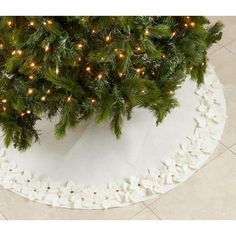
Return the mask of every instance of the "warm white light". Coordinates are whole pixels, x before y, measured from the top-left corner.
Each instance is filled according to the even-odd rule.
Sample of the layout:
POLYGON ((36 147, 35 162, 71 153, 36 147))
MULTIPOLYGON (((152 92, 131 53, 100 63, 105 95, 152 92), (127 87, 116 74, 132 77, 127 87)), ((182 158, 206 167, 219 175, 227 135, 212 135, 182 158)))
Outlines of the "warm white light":
POLYGON ((120 59, 123 59, 125 57, 123 53, 120 53, 119 56, 120 59))
POLYGON ((83 48, 83 44, 79 43, 78 46, 79 49, 83 48))
POLYGON ((30 67, 33 67, 31 68, 35 67, 35 63, 33 61, 31 64, 30 62, 30 67))
POLYGON ((31 111, 29 110, 26 111, 27 114, 31 114, 31 111))
POLYGON ((48 94, 52 93, 51 92, 51 90, 49 89, 45 92, 48 94))
POLYGON ((35 25, 34 21, 30 21, 29 26, 34 27, 35 25))
POLYGON ((6 103, 7 101, 7 99, 3 99, 2 102, 2 103, 6 103))
POLYGON ((28 89, 28 94, 32 95, 31 94, 33 93, 33 89, 31 88, 28 89))
POLYGON ((145 35, 149 35, 149 30, 147 28, 145 31, 145 35))
POLYGON ((45 101, 46 99, 46 97, 44 96, 40 98, 41 101, 45 101))
POLYGON ((7 23, 9 27, 12 26, 12 21, 7 21, 7 23))
POLYGON ((105 37, 105 41, 107 42, 111 41, 111 36, 109 35, 105 37))
POLYGON ((96 100, 95 99, 91 99, 91 103, 94 103, 92 104, 96 103, 96 100))
POLYGON ((31 74, 28 78, 31 80, 35 79, 34 78, 33 74, 32 76, 31 74))
POLYGON ((89 72, 91 72, 91 67, 86 67, 86 71, 89 72))
POLYGON ((45 52, 48 52, 49 50, 49 46, 47 44, 45 47, 45 52))
POLYGON ((98 79, 102 79, 103 76, 101 72, 99 75, 98 73, 98 79))
POLYGON ((56 68, 55 72, 58 76, 59 72, 59 70, 60 69, 56 68))
POLYGON ((0 48, 3 48, 3 44, 0 44, 0 48))

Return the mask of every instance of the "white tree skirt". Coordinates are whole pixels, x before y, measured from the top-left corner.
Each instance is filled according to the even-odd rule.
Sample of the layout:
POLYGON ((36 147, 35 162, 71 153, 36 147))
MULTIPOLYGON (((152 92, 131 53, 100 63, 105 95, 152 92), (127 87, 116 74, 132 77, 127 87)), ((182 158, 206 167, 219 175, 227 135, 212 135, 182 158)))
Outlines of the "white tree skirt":
POLYGON ((5 150, 2 144, 0 148, 0 183, 3 187, 11 190, 30 199, 55 206, 74 208, 86 208, 95 209, 122 206, 154 197, 167 191, 188 178, 205 162, 216 146, 223 130, 226 115, 224 97, 222 87, 212 67, 209 66, 205 77, 205 84, 199 88, 188 78, 181 88, 175 93, 180 105, 169 114, 162 124, 156 127, 155 118, 149 110, 138 108, 133 111, 132 119, 123 123, 123 134, 120 140, 116 139, 108 124, 97 125, 92 121, 82 123, 75 129, 69 131, 64 139, 59 141, 54 138, 54 126, 56 119, 51 122, 44 119, 38 123, 38 127, 42 132, 40 144, 34 144, 27 152, 20 153, 12 147, 5 150))

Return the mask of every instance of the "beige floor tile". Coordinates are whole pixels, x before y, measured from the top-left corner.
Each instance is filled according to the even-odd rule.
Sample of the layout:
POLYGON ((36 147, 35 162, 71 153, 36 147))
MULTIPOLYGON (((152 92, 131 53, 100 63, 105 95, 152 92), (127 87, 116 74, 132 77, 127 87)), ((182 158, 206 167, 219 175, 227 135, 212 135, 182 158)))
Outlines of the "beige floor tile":
POLYGON ((231 145, 230 149, 236 156, 236 144, 232 146, 231 145))
POLYGON ((99 220, 106 219, 111 220, 115 219, 119 220, 124 219, 129 219, 146 207, 143 203, 135 204, 131 206, 120 208, 116 208, 104 210, 80 210, 68 209, 56 208, 24 199, 16 194, 11 192, 7 190, 0 190, 0 211, 10 220, 24 219, 41 220, 47 220, 51 219, 52 220, 56 219, 67 220, 90 220, 95 219, 99 220))
POLYGON ((131 220, 159 220, 159 219, 149 208, 145 208, 145 209, 138 213, 138 214, 131 218, 131 220))
POLYGON ((6 220, 2 214, 1 213, 0 211, 0 220, 6 220))
POLYGON ((150 206, 151 209, 162 219, 214 219, 236 219, 236 193, 235 189, 236 183, 236 159, 233 153, 228 150, 221 155, 198 172, 187 181, 171 191, 150 206))
POLYGON ((221 41, 220 40, 219 44, 225 46, 231 42, 235 39, 236 39, 236 33, 235 35, 236 29, 236 17, 234 16, 228 16, 230 17, 224 16, 219 16, 215 17, 208 17, 212 24, 216 22, 217 21, 221 21, 224 25, 223 31, 223 35, 221 41))
POLYGON ((227 150, 227 149, 224 145, 219 142, 217 145, 217 146, 214 151, 210 156, 207 161, 206 164, 214 159, 227 150))
POLYGON ((218 44, 214 44, 208 49, 207 54, 208 56, 212 55, 212 54, 223 47, 222 45, 218 44))
POLYGON ((236 141, 236 121, 235 123, 236 117, 236 81, 235 77, 236 73, 236 55, 234 55, 228 51, 224 48, 223 48, 213 53, 210 57, 210 63, 214 65, 215 67, 216 72, 218 75, 223 85, 227 108, 227 113, 228 117, 226 121, 225 129, 222 138, 222 143, 228 147, 235 143, 236 141))
POLYGON ((226 48, 232 52, 232 53, 236 55, 236 40, 233 41, 226 46, 226 48))

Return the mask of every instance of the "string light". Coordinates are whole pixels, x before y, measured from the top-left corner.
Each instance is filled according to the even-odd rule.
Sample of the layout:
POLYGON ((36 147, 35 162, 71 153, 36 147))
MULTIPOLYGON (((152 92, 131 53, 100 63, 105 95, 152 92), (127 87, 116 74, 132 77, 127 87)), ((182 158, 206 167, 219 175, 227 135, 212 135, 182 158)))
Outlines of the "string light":
POLYGON ((144 94, 145 94, 145 90, 142 90, 141 93, 144 94))
POLYGON ((145 35, 149 35, 149 30, 147 28, 144 33, 145 35))
POLYGON ((27 114, 31 114, 31 111, 29 110, 26 111, 27 114))
POLYGON ((89 67, 86 67, 86 71, 89 72, 91 72, 91 67, 87 66, 89 67))
POLYGON ((176 93, 173 91, 169 91, 169 94, 174 95, 176 93))
POLYGON ((51 90, 49 89, 45 92, 48 94, 52 93, 51 92, 51 90))
POLYGON ((83 48, 83 44, 79 43, 78 46, 79 49, 83 48))
POLYGON ((70 96, 67 98, 67 102, 71 102, 72 96, 70 96))
POLYGON ((78 61, 81 61, 82 60, 80 56, 78 59, 78 61))
POLYGON ((173 32, 172 35, 172 37, 176 36, 176 32, 173 32))
POLYGON ((185 28, 188 28, 188 24, 186 23, 184 24, 185 28))
POLYGON ((92 32, 93 34, 96 33, 95 29, 92 29, 92 32))
POLYGON ((111 41, 111 36, 109 35, 105 37, 105 41, 107 42, 111 41))
POLYGON ((3 44, 1 42, 0 47, 1 50, 3 48, 3 44))
POLYGON ((113 50, 116 52, 118 52, 118 49, 116 48, 113 50))
POLYGON ((44 102, 46 99, 46 98, 47 97, 43 96, 39 99, 44 102))
POLYGON ((7 109, 4 105, 3 108, 4 113, 7 109))
POLYGON ((28 78, 31 80, 35 79, 34 78, 33 74, 32 76, 31 74, 28 78))
POLYGON ((11 55, 15 55, 16 51, 14 51, 16 50, 12 51, 11 55))
POLYGON ((164 58, 165 60, 166 56, 165 53, 164 55, 163 53, 162 58, 164 58))
POLYGON ((21 117, 25 116, 26 113, 23 112, 19 115, 21 115, 21 117))
POLYGON ((138 51, 138 52, 142 50, 142 49, 139 45, 137 48, 136 46, 136 51, 138 51))
POLYGON ((7 103, 7 99, 3 99, 2 102, 3 103, 7 103))
POLYGON ((122 59, 126 56, 122 53, 119 53, 119 58, 122 59))
POLYGON ((30 21, 29 26, 34 27, 35 26, 35 22, 34 21, 30 21))
POLYGON ((60 69, 56 68, 55 72, 58 76, 59 72, 59 70, 60 69))
POLYGON ((46 51, 44 52, 48 52, 49 50, 49 45, 46 45, 44 50, 46 51))
POLYGON ((93 104, 97 102, 96 101, 95 99, 91 99, 91 103, 93 104))
POLYGON ((190 66, 189 70, 190 68, 190 72, 191 70, 192 72, 193 66, 190 66))
POLYGON ((35 63, 33 62, 31 62, 30 65, 31 68, 35 67, 35 63))
POLYGON ((12 25, 12 21, 7 21, 8 26, 11 27, 12 25))
POLYGON ((141 73, 142 69, 140 68, 136 68, 138 69, 135 69, 137 73, 141 73))
POLYGON ((124 74, 122 72, 118 72, 119 77, 123 77, 124 74))
POLYGON ((31 88, 29 88, 27 93, 30 95, 33 94, 33 89, 31 88))
POLYGON ((193 27, 195 27, 195 22, 191 22, 190 25, 193 27))
POLYGON ((50 26, 51 25, 54 23, 50 20, 47 20, 47 22, 50 26))
POLYGON ((97 79, 102 79, 103 78, 103 74, 101 73, 100 74, 99 73, 97 77, 99 78, 97 79))

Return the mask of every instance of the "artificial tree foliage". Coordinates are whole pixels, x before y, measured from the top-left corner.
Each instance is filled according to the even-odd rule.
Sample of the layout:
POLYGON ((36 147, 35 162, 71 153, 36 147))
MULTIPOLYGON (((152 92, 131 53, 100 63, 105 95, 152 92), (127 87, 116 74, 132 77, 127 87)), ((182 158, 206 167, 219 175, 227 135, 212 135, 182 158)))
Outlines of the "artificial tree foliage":
POLYGON ((175 16, 55 16, 46 17, 42 16, 20 16, 16 17, 0 17, 0 126, 3 132, 6 147, 12 144, 20 150, 26 150, 35 142, 39 140, 40 130, 36 130, 36 122, 43 117, 51 118, 58 115, 60 119, 55 128, 56 137, 61 138, 65 135, 68 128, 75 127, 80 121, 94 117, 99 122, 110 122, 111 128, 119 139, 122 133, 122 121, 126 118, 130 119, 133 107, 144 107, 151 110, 156 115, 156 123, 159 124, 171 110, 179 104, 173 94, 188 75, 200 85, 203 81, 207 63, 206 51, 214 43, 220 40, 222 24, 218 22, 212 26, 206 17, 198 16, 189 17, 175 16))

